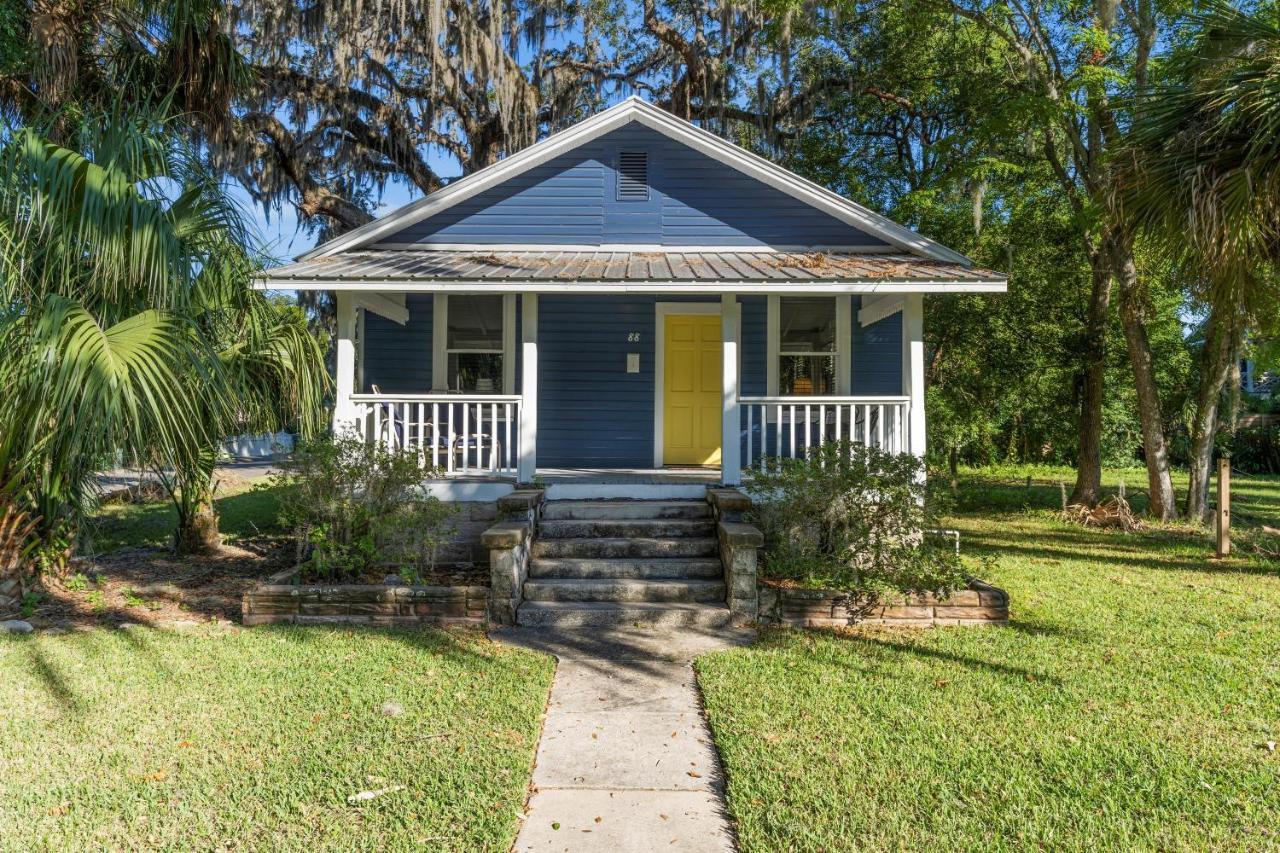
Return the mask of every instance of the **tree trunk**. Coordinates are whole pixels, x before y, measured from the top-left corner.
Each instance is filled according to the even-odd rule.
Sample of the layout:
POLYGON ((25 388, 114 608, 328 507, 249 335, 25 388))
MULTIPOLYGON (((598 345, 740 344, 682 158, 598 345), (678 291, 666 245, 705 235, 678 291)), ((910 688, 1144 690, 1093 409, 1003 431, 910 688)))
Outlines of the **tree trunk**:
POLYGON ((1079 427, 1079 445, 1077 478, 1070 501, 1074 504, 1097 505, 1101 491, 1101 443, 1106 347, 1107 319, 1111 300, 1112 280, 1110 265, 1104 251, 1092 250, 1090 254, 1093 280, 1083 345, 1086 364, 1084 374, 1079 427))
POLYGON ((1219 401, 1230 371, 1237 336, 1235 317, 1235 307, 1214 307, 1210 311, 1206 326, 1206 333, 1191 431, 1190 479, 1185 514, 1192 520, 1203 521, 1208 511, 1208 491, 1216 432, 1219 401))
POLYGON ((1175 494, 1172 483, 1158 389, 1156 382, 1149 340, 1145 327, 1142 301, 1133 253, 1127 245, 1117 246, 1115 259, 1121 309, 1121 318, 1135 382, 1150 496, 1149 515, 1163 521, 1175 519, 1178 514, 1175 494))
POLYGON ((174 487, 171 491, 178 515, 178 523, 174 541, 176 552, 183 555, 216 553, 220 549, 221 541, 218 519, 213 503, 213 474, 216 461, 216 450, 211 449, 201 453, 198 463, 189 470, 179 469, 174 474, 174 487))
POLYGON ((221 541, 218 518, 211 499, 201 499, 195 503, 185 515, 180 518, 176 535, 175 550, 183 555, 216 553, 220 549, 221 541))

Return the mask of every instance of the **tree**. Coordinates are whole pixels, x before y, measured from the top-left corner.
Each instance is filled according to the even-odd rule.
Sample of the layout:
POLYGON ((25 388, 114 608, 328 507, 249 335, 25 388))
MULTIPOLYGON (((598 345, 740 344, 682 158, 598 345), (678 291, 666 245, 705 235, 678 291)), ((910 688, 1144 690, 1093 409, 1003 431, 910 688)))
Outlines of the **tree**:
POLYGON ((0 154, 0 398, 0 501, 40 520, 35 533, 44 563, 59 565, 70 555, 91 500, 93 475, 119 451, 139 460, 158 452, 185 465, 216 438, 196 412, 224 412, 230 401, 213 393, 214 384, 180 382, 185 373, 219 376, 220 368, 205 341, 193 333, 187 317, 198 278, 216 268, 214 253, 237 222, 217 182, 158 123, 117 113, 89 117, 77 128, 73 146, 55 144, 32 127, 13 132, 0 154))
POLYGON ((1191 432, 1191 479, 1185 511, 1191 518, 1203 518, 1208 506, 1208 487, 1220 400, 1248 328, 1274 327, 1277 295, 1276 264, 1280 257, 1280 40, 1280 29, 1271 18, 1219 5, 1192 19, 1198 30, 1169 59, 1166 76, 1140 94, 1130 149, 1126 153, 1120 197, 1132 222, 1156 239, 1185 271, 1206 314, 1191 432))
POLYGON ((957 17, 977 24, 1001 39, 1024 84, 1023 115, 1040 153, 1072 206, 1081 245, 1091 269, 1092 284, 1082 345, 1086 357, 1079 417, 1079 461, 1072 501, 1092 505, 1100 496, 1108 321, 1115 288, 1118 284, 1122 320, 1136 389, 1153 515, 1169 519, 1176 511, 1154 364, 1144 329, 1143 298, 1132 230, 1114 203, 1117 178, 1113 155, 1124 144, 1126 119, 1118 95, 1148 86, 1151 61, 1163 24, 1177 11, 1145 0, 1133 3, 1098 0, 1085 4, 947 0, 946 7, 957 17))

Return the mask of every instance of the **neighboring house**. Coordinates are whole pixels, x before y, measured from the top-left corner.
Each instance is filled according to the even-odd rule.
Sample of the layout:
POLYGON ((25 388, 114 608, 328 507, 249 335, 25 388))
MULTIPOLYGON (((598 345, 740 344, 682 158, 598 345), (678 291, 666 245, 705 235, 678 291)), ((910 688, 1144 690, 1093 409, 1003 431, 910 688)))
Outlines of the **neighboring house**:
POLYGON ((420 452, 425 463, 445 470, 434 492, 460 500, 492 499, 518 482, 571 480, 588 489, 592 484, 739 483, 744 469, 767 455, 797 456, 816 443, 845 438, 919 456, 925 452, 923 294, 1005 291, 1005 276, 973 267, 965 257, 634 97, 340 238, 264 275, 266 288, 336 291, 338 332, 335 428, 420 452))

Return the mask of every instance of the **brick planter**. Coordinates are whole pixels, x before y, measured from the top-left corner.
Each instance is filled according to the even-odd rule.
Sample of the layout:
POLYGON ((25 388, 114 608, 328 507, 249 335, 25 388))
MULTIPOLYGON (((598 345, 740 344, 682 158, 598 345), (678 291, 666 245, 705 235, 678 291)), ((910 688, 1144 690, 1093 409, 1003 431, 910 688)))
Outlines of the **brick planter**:
POLYGON ((859 620, 849 613, 846 597, 834 591, 776 587, 762 584, 759 590, 760 623, 797 627, 842 627, 856 623, 909 627, 923 627, 953 625, 1007 625, 1009 617, 1009 598, 1004 590, 975 579, 967 589, 956 591, 950 598, 940 599, 932 595, 908 596, 878 605, 864 618, 859 620))
POLYGON ((431 586, 344 584, 294 584, 295 570, 290 569, 269 577, 265 582, 245 592, 242 599, 242 622, 247 626, 278 623, 301 624, 321 624, 342 623, 373 626, 415 626, 484 625, 489 589, 482 586, 431 586))

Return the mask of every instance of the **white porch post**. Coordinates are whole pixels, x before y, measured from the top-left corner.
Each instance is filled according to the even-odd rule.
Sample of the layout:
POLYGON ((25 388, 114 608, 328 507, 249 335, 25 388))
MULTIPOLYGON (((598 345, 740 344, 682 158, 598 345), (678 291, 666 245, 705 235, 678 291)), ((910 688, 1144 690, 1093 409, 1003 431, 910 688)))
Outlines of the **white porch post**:
POLYGON ((536 473, 537 415, 538 387, 538 294, 524 293, 521 297, 522 322, 521 327, 521 350, 522 358, 521 401, 519 423, 519 434, 518 483, 531 483, 536 473))
POLYGON ((910 398, 908 437, 910 454, 924 458, 926 450, 923 320, 923 294, 916 293, 905 295, 902 314, 903 330, 903 394, 910 398))
POLYGON ((722 350, 723 372, 722 395, 722 437, 721 444, 722 466, 722 482, 727 485, 738 485, 741 481, 739 387, 739 306, 735 294, 723 294, 722 299, 722 350))
POLYGON ((333 419, 333 432, 335 437, 357 429, 355 408, 351 400, 354 389, 356 367, 355 355, 356 310, 354 293, 339 291, 335 294, 337 321, 337 344, 335 364, 335 401, 333 419))

